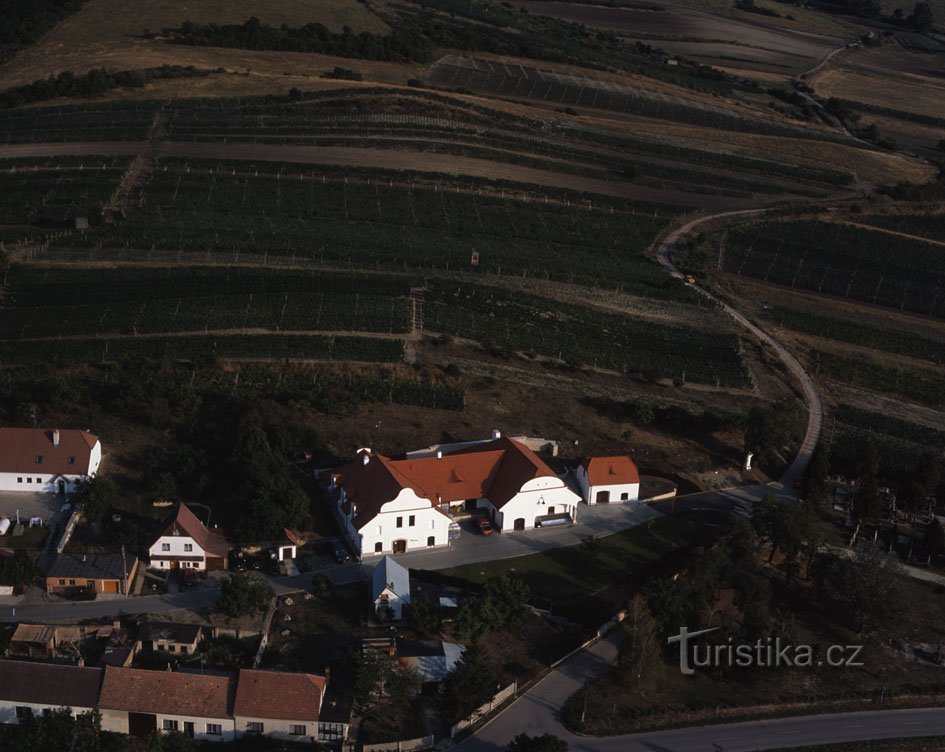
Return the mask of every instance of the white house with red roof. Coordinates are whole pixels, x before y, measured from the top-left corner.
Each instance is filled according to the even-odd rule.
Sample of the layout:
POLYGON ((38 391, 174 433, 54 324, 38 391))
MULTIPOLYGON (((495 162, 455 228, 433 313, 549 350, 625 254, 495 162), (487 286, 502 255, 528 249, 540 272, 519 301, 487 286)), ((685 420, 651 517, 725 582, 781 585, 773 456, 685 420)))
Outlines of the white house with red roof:
POLYGON ((74 492, 78 481, 93 478, 99 468, 102 458, 102 445, 97 437, 85 430, 63 429, 0 428, 0 491, 22 491, 66 494, 74 492))
POLYGON ((320 714, 328 682, 326 677, 307 673, 291 673, 277 671, 240 669, 233 706, 236 735, 257 734, 286 741, 305 742, 323 738, 320 727, 320 714))
POLYGON ((227 556, 231 548, 229 542, 222 536, 208 529, 190 510, 185 504, 180 504, 163 520, 159 533, 149 549, 150 566, 157 569, 193 568, 199 570, 221 570, 227 568, 227 556))
POLYGON ((532 529, 551 517, 573 516, 580 499, 548 465, 522 443, 496 435, 493 440, 469 444, 451 452, 441 451, 430 457, 415 457, 396 460, 362 449, 353 461, 321 475, 347 535, 360 555, 399 553, 421 547, 445 546, 449 542, 451 511, 460 508, 466 511, 482 510, 500 531, 532 529))
POLYGON ((585 459, 577 469, 576 476, 584 499, 588 504, 634 502, 639 501, 640 479, 636 464, 628 456, 615 456, 611 457, 597 457, 585 459))

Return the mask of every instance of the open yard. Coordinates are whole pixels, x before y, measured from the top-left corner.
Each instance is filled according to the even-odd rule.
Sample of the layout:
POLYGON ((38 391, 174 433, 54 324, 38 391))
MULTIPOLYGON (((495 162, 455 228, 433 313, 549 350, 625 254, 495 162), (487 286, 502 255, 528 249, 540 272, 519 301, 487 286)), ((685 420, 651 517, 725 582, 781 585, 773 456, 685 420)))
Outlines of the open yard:
POLYGON ((515 558, 480 563, 444 570, 446 574, 476 583, 506 573, 520 578, 529 585, 536 605, 592 625, 602 623, 623 607, 626 600, 644 580, 644 574, 673 571, 673 554, 713 540, 727 527, 727 515, 719 512, 700 512, 655 518, 643 524, 598 540, 592 554, 580 545, 515 558))

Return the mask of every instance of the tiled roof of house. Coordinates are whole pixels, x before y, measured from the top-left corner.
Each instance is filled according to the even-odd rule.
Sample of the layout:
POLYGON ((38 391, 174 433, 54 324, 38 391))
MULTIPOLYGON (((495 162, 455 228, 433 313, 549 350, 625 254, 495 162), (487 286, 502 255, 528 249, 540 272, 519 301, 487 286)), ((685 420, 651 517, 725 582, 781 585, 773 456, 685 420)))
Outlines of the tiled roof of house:
POLYGON ((314 722, 318 721, 323 694, 327 685, 327 678, 311 674, 240 669, 234 705, 234 715, 241 717, 314 722))
POLYGON ((430 457, 395 460, 381 455, 360 453, 357 458, 337 469, 323 474, 323 480, 328 481, 333 473, 338 484, 343 485, 347 497, 357 509, 356 527, 361 528, 377 515, 383 505, 397 497, 404 488, 411 488, 419 497, 428 499, 433 504, 486 497, 499 509, 517 494, 527 481, 540 477, 557 477, 556 473, 533 452, 518 441, 504 437, 467 447, 441 457, 430 457))
POLYGON ((54 446, 54 430, 25 428, 0 428, 0 472, 10 473, 72 475, 86 475, 90 472, 91 451, 100 439, 86 431, 74 429, 58 429, 59 445, 54 446))
MULTIPOLYGON (((230 716, 234 691, 234 678, 230 676, 207 675, 181 672, 156 671, 106 666, 100 697, 100 708, 105 709, 206 718, 225 718, 230 716)), ((278 695, 272 694, 271 701, 279 702, 278 695)))
POLYGON ((68 554, 64 553, 58 555, 46 573, 47 578, 58 578, 112 580, 120 580, 133 573, 137 560, 133 555, 109 554, 68 554))
POLYGON ((11 660, 0 660, 0 699, 12 702, 60 707, 81 708, 92 708, 97 705, 102 678, 102 670, 95 668, 50 664, 11 660))
POLYGON ((598 457, 586 459, 582 464, 586 471, 590 485, 614 485, 640 483, 639 474, 636 464, 627 456, 615 456, 613 457, 598 457))
POLYGON ((193 514, 185 504, 178 504, 176 508, 166 517, 155 540, 163 536, 180 535, 190 537, 205 552, 211 555, 225 557, 231 549, 230 544, 221 536, 207 529, 205 525, 193 514))

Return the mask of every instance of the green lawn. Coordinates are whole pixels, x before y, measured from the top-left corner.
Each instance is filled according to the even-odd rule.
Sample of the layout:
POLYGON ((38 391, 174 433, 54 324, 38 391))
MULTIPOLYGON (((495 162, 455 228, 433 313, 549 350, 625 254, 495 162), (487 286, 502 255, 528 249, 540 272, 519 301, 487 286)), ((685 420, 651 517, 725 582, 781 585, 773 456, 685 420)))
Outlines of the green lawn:
POLYGON ((646 569, 667 558, 676 551, 713 539, 727 528, 727 514, 719 512, 688 512, 677 515, 654 518, 646 523, 600 539, 597 552, 592 560, 580 545, 555 549, 520 557, 490 561, 443 570, 444 574, 476 583, 506 573, 520 577, 530 586, 538 606, 565 610, 590 618, 592 624, 602 615, 613 614, 613 604, 618 604, 643 583, 642 575, 646 569))

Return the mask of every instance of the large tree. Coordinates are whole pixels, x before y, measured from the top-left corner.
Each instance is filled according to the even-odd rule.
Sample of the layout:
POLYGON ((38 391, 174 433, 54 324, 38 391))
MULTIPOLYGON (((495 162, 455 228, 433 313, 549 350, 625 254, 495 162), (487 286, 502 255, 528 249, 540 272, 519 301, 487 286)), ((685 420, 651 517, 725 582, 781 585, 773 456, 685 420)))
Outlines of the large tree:
POLYGON ((229 618, 238 618, 245 615, 251 615, 260 613, 266 610, 272 591, 267 582, 244 574, 234 573, 222 579, 219 603, 220 611, 229 618))
POLYGON ((551 734, 547 733, 533 737, 521 732, 507 745, 506 752, 568 752, 568 746, 563 740, 551 734))

